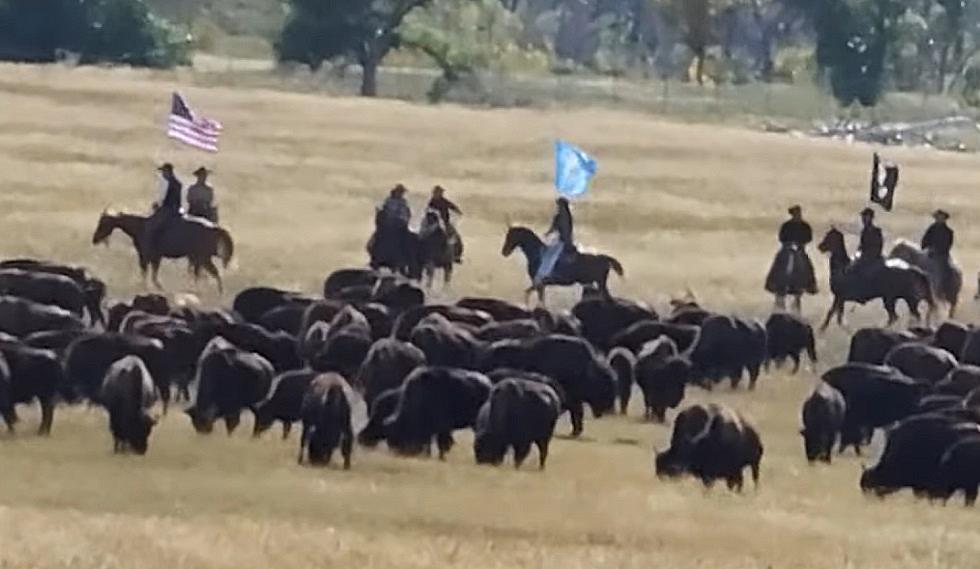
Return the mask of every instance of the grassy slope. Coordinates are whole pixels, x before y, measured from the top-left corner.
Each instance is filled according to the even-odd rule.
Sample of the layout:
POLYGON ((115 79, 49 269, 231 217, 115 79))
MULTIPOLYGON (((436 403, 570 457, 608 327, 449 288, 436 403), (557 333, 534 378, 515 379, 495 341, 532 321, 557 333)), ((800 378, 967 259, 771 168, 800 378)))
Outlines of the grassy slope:
MULTIPOLYGON (((659 121, 651 116, 611 111, 474 110, 227 89, 184 88, 191 104, 228 125, 221 155, 210 158, 173 147, 160 132, 174 75, 138 72, 2 66, 0 70, 0 256, 36 255, 84 263, 106 277, 115 296, 140 291, 133 255, 120 237, 107 250, 88 245, 95 219, 106 204, 131 209, 145 207, 153 193, 152 165, 168 158, 185 174, 203 160, 214 167, 224 220, 238 239, 238 262, 227 278, 230 289, 261 283, 315 290, 329 269, 361 263, 373 205, 398 180, 412 188, 416 209, 431 184, 444 184, 467 213, 461 226, 470 250, 452 294, 494 294, 517 299, 525 281, 522 262, 498 256, 506 219, 543 227, 550 213, 550 142, 558 136, 578 141, 600 159, 595 194, 577 208, 581 241, 620 257, 628 272, 615 291, 658 304, 691 285, 711 307, 762 315, 769 305, 760 284, 773 252, 775 228, 789 202, 802 202, 819 233, 833 220, 849 220, 862 204, 870 148, 659 121)), ((71 410, 59 415, 51 441, 26 435, 0 441, 0 565, 7 567, 261 567, 274 566, 563 567, 974 567, 980 548, 976 511, 928 506, 903 496, 881 503, 862 498, 855 485, 861 462, 849 456, 831 468, 809 468, 801 459, 797 408, 815 378, 809 373, 795 379, 777 373, 764 378, 757 394, 718 392, 709 397, 731 403, 758 421, 767 449, 761 490, 741 496, 703 491, 694 483, 664 484, 651 475, 651 447, 665 444, 668 429, 619 418, 586 424, 586 441, 557 441, 547 473, 475 468, 465 435, 448 463, 392 459, 383 452, 357 452, 352 473, 295 468, 293 442, 195 436, 179 412, 166 418, 145 459, 112 458, 104 417, 97 411, 71 410)), ((896 149, 889 153, 905 166, 898 211, 882 221, 888 235, 918 236, 929 210, 940 204, 954 212, 960 258, 969 269, 980 263, 980 230, 966 223, 979 213, 972 193, 979 180, 970 157, 896 149)), ((821 339, 825 367, 839 360, 846 337, 836 330, 821 339)), ((190 289, 182 268, 173 264, 163 276, 170 289, 190 289)), ((875 322, 881 315, 868 307, 853 318, 875 322)), ((217 301, 209 287, 200 289, 205 301, 217 301)), ((828 299, 809 301, 814 314, 828 299)), ((26 413, 25 433, 37 417, 26 413)), ((825 262, 815 258, 823 282, 825 262)))

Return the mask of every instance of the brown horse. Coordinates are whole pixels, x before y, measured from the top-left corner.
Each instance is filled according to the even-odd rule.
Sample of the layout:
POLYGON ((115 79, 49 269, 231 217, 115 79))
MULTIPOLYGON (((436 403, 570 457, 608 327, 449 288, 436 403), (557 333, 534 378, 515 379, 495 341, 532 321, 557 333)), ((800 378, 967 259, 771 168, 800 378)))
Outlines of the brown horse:
POLYGON ((501 254, 507 258, 515 249, 521 249, 527 260, 527 270, 533 285, 524 292, 528 298, 532 292, 537 292, 540 303, 544 306, 545 300, 544 289, 548 286, 594 285, 605 298, 610 298, 607 282, 610 269, 622 277, 625 271, 619 261, 609 255, 577 253, 571 262, 560 261, 554 273, 539 284, 533 284, 541 263, 545 246, 542 240, 529 228, 517 226, 509 226, 501 254))
POLYGON ((161 234, 156 252, 149 252, 145 244, 145 228, 149 217, 131 214, 104 211, 101 215, 92 239, 93 244, 104 243, 115 230, 119 229, 130 237, 137 255, 141 272, 145 282, 148 266, 151 270, 152 282, 159 289, 163 288, 158 279, 159 267, 163 258, 179 259, 187 257, 196 282, 200 277, 200 272, 202 268, 216 280, 219 293, 224 292, 220 273, 212 258, 217 256, 221 259, 223 266, 227 267, 233 255, 234 245, 230 234, 224 229, 204 219, 195 217, 184 217, 174 220, 161 234))
POLYGON ((830 286, 834 298, 821 329, 825 331, 835 313, 838 324, 842 326, 844 309, 847 302, 858 302, 863 304, 869 300, 881 298, 888 315, 888 325, 891 326, 898 318, 896 311, 898 301, 903 300, 916 320, 921 320, 919 305, 924 301, 928 304, 927 323, 935 311, 936 305, 929 277, 925 272, 901 260, 889 260, 879 269, 872 274, 869 284, 855 280, 866 275, 851 275, 848 271, 852 261, 847 251, 843 234, 835 228, 831 228, 818 246, 818 250, 830 255, 830 286))
POLYGON ((419 234, 420 261, 427 288, 432 289, 435 271, 440 268, 443 272, 444 287, 448 287, 451 282, 456 257, 453 244, 450 239, 450 233, 436 211, 428 209, 422 229, 419 234))

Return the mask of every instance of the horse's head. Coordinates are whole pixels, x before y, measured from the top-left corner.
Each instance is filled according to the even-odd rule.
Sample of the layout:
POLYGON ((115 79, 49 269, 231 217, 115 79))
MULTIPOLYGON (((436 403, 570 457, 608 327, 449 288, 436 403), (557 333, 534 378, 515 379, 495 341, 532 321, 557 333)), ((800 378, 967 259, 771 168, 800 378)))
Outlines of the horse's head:
POLYGON ((818 250, 823 253, 831 253, 843 250, 845 247, 843 234, 835 227, 831 227, 817 246, 818 250))
POLYGON ((106 208, 101 214, 92 239, 92 244, 95 245, 102 243, 107 243, 108 238, 116 227, 116 216, 106 208))
POLYGON ((535 242, 539 248, 542 244, 539 238, 529 229, 525 227, 509 225, 505 238, 501 253, 505 257, 509 256, 517 248, 533 247, 535 242))

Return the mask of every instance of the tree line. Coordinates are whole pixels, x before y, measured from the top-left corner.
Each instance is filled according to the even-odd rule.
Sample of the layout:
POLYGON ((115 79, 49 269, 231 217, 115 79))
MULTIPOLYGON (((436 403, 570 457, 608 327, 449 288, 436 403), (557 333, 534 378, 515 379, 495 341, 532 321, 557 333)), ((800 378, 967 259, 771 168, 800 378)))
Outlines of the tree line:
MULTIPOLYGON (((980 103, 980 3, 967 0, 267 0, 282 4, 288 15, 275 42, 275 54, 282 63, 297 63, 318 71, 324 64, 357 65, 362 71, 361 94, 376 96, 378 70, 392 51, 408 48, 429 58, 443 73, 434 92, 484 68, 503 67, 502 61, 520 56, 553 72, 639 73, 703 84, 709 82, 785 81, 800 71, 817 77, 842 105, 874 106, 888 89, 958 94, 980 103), (788 54, 804 54, 794 66, 788 54)), ((0 59, 47 62, 69 54, 82 63, 115 63, 165 67, 186 63, 192 46, 188 34, 155 15, 142 0, 0 0, 0 59)))

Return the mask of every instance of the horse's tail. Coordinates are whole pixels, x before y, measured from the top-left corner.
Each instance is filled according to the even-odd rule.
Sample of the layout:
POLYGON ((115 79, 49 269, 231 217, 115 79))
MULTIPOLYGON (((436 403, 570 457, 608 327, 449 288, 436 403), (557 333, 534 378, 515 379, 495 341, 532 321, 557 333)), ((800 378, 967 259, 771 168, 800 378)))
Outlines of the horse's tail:
POLYGON ((623 277, 624 275, 624 269, 622 265, 618 260, 611 256, 607 255, 601 255, 601 258, 607 262, 611 268, 618 276, 623 277))
POLYGON ((230 234, 227 230, 220 228, 216 228, 217 234, 216 246, 217 254, 221 260, 224 267, 227 268, 233 257, 234 253, 234 243, 230 234))

